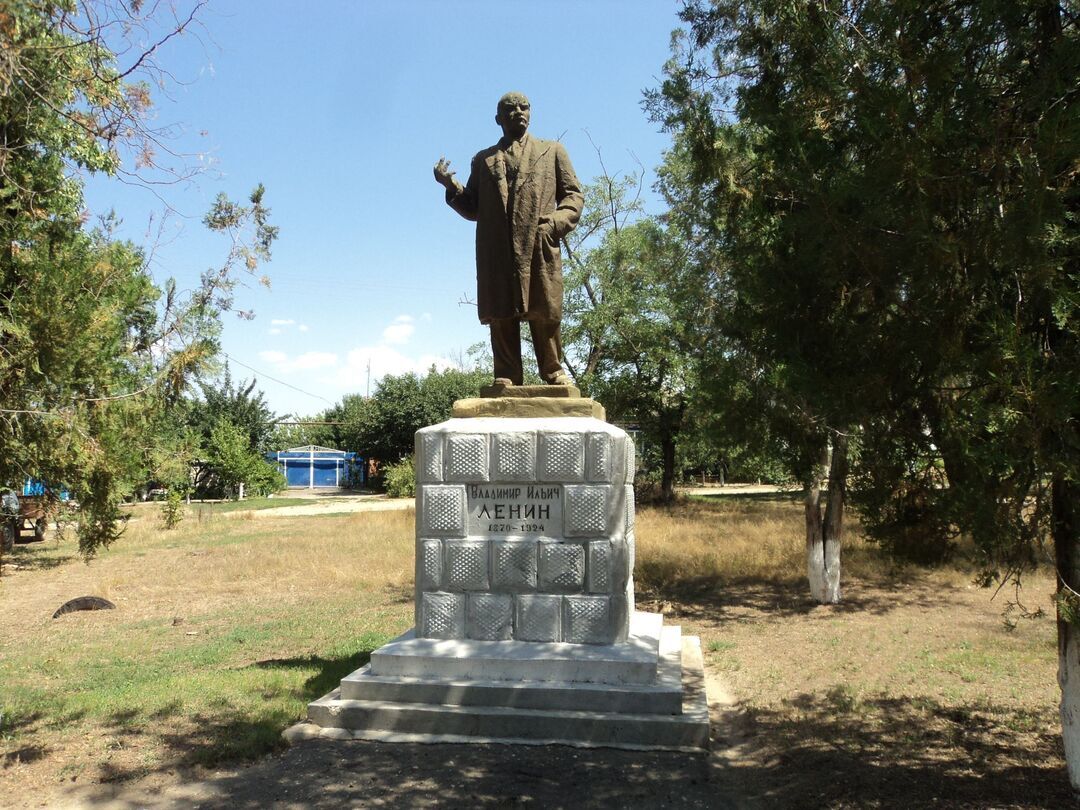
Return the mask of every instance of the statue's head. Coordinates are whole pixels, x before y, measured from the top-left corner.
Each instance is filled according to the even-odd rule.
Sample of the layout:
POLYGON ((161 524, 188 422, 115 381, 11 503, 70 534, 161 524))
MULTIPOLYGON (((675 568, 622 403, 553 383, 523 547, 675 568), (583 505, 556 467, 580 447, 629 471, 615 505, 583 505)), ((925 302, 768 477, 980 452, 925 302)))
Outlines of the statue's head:
POLYGON ((495 119, 502 129, 506 137, 520 138, 528 128, 530 120, 531 106, 529 100, 523 93, 511 92, 503 95, 499 100, 495 119))

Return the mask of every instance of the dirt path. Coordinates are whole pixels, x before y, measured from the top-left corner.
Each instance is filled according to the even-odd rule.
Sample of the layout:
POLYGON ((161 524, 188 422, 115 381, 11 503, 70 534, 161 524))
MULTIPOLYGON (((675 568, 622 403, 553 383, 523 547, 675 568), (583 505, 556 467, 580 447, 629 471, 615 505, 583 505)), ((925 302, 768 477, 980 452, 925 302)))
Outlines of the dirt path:
POLYGON ((313 499, 307 504, 256 510, 248 513, 238 512, 230 513, 250 515, 256 518, 268 518, 303 516, 316 516, 371 511, 405 510, 414 508, 413 498, 389 499, 385 496, 371 495, 360 495, 358 496, 341 496, 313 499))
MULTIPOLYGON (((311 498, 309 503, 297 505, 257 510, 248 513, 238 512, 233 514, 249 514, 257 518, 278 517, 311 516, 350 513, 368 511, 401 510, 414 508, 413 498, 388 499, 385 495, 321 495, 311 498)), ((713 496, 731 496, 765 494, 773 494, 785 491, 781 488, 771 485, 739 484, 729 484, 722 487, 713 486, 680 488, 680 493, 713 496)))

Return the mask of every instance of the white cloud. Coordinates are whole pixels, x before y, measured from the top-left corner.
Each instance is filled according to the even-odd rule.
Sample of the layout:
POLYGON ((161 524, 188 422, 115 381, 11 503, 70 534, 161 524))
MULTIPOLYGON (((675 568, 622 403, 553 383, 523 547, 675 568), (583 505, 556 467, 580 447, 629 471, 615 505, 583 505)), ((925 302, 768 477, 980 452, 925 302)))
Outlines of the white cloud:
POLYGON ((286 326, 293 325, 297 322, 293 319, 271 319, 271 324, 275 326, 286 326))
POLYGON ((421 374, 427 372, 433 365, 440 370, 451 367, 452 363, 442 357, 434 355, 422 355, 418 357, 409 357, 390 347, 381 345, 372 347, 357 347, 347 353, 344 363, 336 369, 333 375, 323 378, 320 382, 331 386, 343 393, 366 393, 367 389, 369 362, 371 387, 373 391, 378 380, 387 375, 399 375, 411 372, 421 374))
POLYGON ((266 350, 259 353, 260 359, 272 365, 277 372, 288 373, 299 371, 308 371, 333 367, 338 364, 338 354, 328 352, 307 352, 291 359, 288 355, 283 352, 272 350, 266 350))
POLYGON ((399 315, 390 326, 386 327, 382 333, 382 342, 386 344, 398 345, 407 343, 415 330, 412 316, 406 315, 399 315))
POLYGON ((282 330, 279 328, 275 327, 268 329, 268 334, 272 335, 276 335, 281 334, 282 330))
POLYGON ((308 325, 304 324, 300 324, 297 329, 301 332, 307 332, 309 329, 308 325))
POLYGON ((338 365, 338 357, 337 353, 312 351, 298 356, 292 363, 293 368, 298 369, 308 370, 332 367, 338 365))
POLYGON ((274 350, 266 350, 260 352, 259 355, 260 359, 276 366, 286 363, 288 359, 287 355, 282 352, 274 350))

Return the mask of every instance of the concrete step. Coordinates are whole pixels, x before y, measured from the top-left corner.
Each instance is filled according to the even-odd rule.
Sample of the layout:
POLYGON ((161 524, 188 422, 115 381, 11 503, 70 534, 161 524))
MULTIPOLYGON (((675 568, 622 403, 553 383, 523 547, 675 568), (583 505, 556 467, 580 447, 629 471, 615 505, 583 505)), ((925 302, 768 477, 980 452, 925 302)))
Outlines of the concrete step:
POLYGON ((679 714, 682 703, 681 665, 681 627, 663 627, 660 639, 656 681, 651 684, 603 684, 580 682, 482 680, 444 680, 374 675, 368 665, 342 679, 340 693, 341 699, 444 705, 501 707, 506 708, 658 714, 679 714))
POLYGON ((374 651, 371 656, 370 670, 373 675, 437 680, 586 682, 620 684, 652 684, 656 681, 662 618, 660 614, 636 612, 631 616, 628 640, 619 644, 601 645, 515 641, 444 640, 416 637, 412 631, 374 651))
POLYGON ((683 637, 682 642, 682 699, 681 714, 629 713, 611 711, 553 710, 499 706, 442 705, 342 698, 340 688, 309 705, 308 720, 322 728, 290 733, 292 737, 315 736, 409 742, 492 742, 530 744, 558 744, 643 749, 697 750, 708 746, 709 724, 700 641, 695 637, 683 637))

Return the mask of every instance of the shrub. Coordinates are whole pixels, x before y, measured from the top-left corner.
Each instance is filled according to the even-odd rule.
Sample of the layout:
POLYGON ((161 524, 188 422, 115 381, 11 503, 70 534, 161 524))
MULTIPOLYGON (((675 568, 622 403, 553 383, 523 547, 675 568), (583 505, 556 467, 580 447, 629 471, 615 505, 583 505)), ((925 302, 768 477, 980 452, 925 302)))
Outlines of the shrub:
POLYGON ((392 465, 385 468, 384 477, 386 491, 389 497, 394 498, 414 497, 416 489, 414 464, 413 459, 409 456, 392 465))
POLYGON ((184 517, 184 507, 182 497, 179 491, 174 490, 170 490, 162 504, 160 512, 162 520, 166 529, 172 529, 177 527, 182 521, 184 517))

